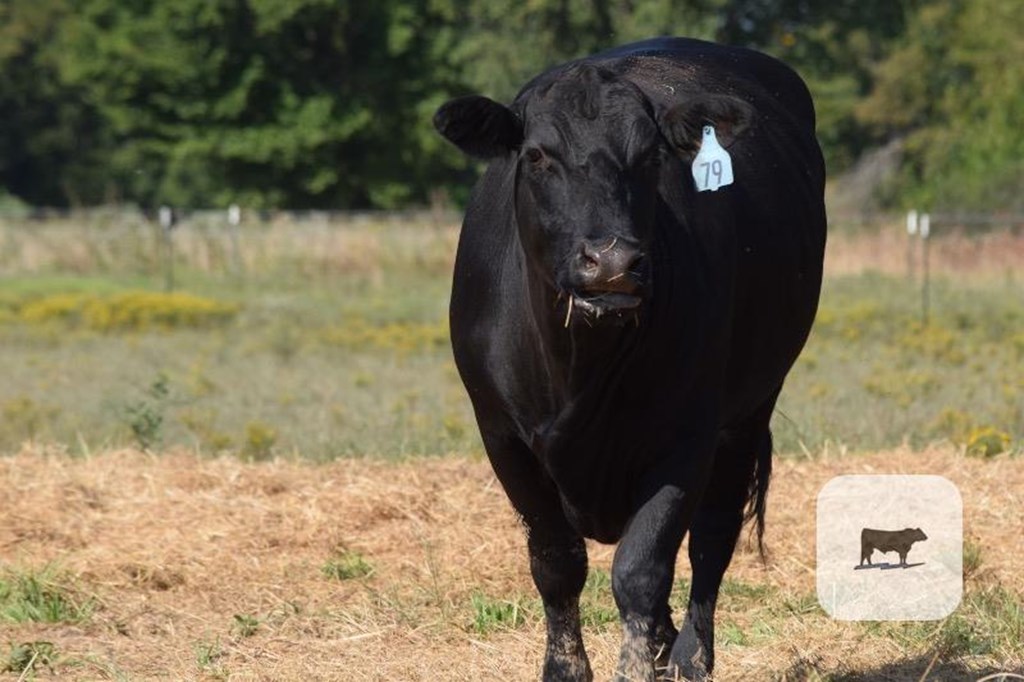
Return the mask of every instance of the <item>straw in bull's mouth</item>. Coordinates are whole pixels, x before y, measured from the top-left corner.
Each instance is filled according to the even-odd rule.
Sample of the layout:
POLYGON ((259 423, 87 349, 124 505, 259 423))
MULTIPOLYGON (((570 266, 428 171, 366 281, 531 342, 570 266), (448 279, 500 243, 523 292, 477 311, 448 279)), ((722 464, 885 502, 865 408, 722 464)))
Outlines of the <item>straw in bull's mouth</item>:
POLYGON ((585 298, 578 296, 570 295, 565 320, 565 327, 569 325, 573 309, 579 310, 587 316, 596 319, 608 314, 623 316, 628 312, 634 312, 640 305, 642 301, 641 297, 628 294, 616 293, 605 293, 585 298))
POLYGON ((612 314, 622 317, 631 311, 634 319, 639 325, 637 310, 642 302, 642 298, 638 296, 616 292, 601 293, 585 298, 572 293, 559 292, 555 300, 555 306, 567 296, 567 303, 563 327, 568 328, 572 320, 573 311, 578 310, 584 315, 583 319, 589 324, 591 319, 598 319, 607 314, 612 314))

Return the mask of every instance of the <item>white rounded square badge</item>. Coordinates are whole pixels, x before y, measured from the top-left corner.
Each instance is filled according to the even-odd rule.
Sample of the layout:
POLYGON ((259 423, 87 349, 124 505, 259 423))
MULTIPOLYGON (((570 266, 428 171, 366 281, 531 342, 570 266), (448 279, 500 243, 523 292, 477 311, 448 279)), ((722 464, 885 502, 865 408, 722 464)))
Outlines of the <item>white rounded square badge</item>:
POLYGON ((832 478, 819 493, 817 503, 817 596, 824 610, 834 618, 842 620, 936 620, 948 616, 959 604, 962 594, 963 507, 959 491, 947 478, 931 475, 848 475, 832 478))

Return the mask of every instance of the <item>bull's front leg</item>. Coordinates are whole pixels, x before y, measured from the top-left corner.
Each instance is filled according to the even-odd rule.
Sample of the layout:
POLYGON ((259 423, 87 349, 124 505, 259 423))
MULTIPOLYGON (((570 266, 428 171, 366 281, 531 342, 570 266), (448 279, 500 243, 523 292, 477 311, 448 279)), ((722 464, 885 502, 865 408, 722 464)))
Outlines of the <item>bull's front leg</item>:
POLYGON ((616 682, 651 682, 665 671, 656 669, 656 660, 663 663, 676 635, 669 613, 668 601, 672 588, 676 558, 680 545, 691 520, 700 494, 706 482, 712 453, 706 448, 694 449, 685 472, 672 476, 645 501, 632 519, 615 553, 612 569, 612 588, 623 626, 623 640, 615 676, 616 682))
POLYGON ((542 673, 544 682, 591 682, 593 676, 582 638, 579 608, 579 596, 585 583, 588 567, 586 548, 582 537, 571 527, 564 514, 557 488, 541 469, 532 453, 517 438, 498 436, 483 432, 485 445, 495 471, 516 511, 520 514, 526 530, 531 573, 544 605, 547 633, 546 650, 542 673))
POLYGON ((585 545, 579 536, 569 533, 556 536, 551 534, 551 529, 538 525, 528 528, 528 544, 532 577, 543 601, 546 619, 546 650, 542 678, 546 682, 589 682, 593 677, 583 644, 578 600, 587 576, 587 558, 585 545))

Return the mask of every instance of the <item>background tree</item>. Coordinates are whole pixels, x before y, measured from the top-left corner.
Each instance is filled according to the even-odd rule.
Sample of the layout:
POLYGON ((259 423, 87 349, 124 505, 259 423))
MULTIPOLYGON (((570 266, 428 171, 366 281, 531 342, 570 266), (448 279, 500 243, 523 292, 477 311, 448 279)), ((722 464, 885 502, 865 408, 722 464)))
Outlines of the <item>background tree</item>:
POLYGON ((71 20, 66 0, 13 0, 0 4, 0 189, 0 196, 5 191, 31 204, 66 204, 97 203, 105 201, 102 152, 108 143, 101 117, 79 89, 63 81, 56 62, 60 51, 57 39, 61 27, 71 20))
POLYGON ((910 20, 905 39, 875 68, 872 93, 857 105, 857 118, 884 136, 905 138, 904 164, 898 181, 887 193, 890 203, 964 209, 1024 208, 1024 40, 1019 31, 1024 22, 1024 5, 1000 0, 951 1, 923 4, 910 20))
POLYGON ((116 202, 215 207, 237 202, 256 207, 317 208, 388 208, 426 203, 442 192, 460 202, 478 168, 444 143, 431 129, 432 112, 447 98, 475 91, 509 101, 526 79, 550 65, 631 40, 657 35, 688 35, 757 48, 785 59, 807 79, 818 106, 820 137, 833 178, 871 147, 903 139, 905 165, 884 198, 892 204, 1020 205, 1022 96, 1022 7, 1017 0, 503 0, 465 2, 441 0, 8 0, 0 5, 0 190, 37 205, 86 205, 116 202))

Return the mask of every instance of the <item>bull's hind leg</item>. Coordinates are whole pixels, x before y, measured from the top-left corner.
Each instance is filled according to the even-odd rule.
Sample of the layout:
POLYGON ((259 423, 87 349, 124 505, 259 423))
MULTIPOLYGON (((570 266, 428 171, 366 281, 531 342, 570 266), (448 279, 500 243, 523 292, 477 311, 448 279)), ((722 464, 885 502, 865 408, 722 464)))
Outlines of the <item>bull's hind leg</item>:
POLYGON ((536 459, 518 439, 484 435, 484 441, 495 472, 525 526, 532 577, 544 604, 547 634, 543 676, 544 682, 590 682, 593 677, 582 639, 579 609, 579 597, 587 577, 587 556, 584 541, 566 520, 556 488, 539 467, 536 459))
POLYGON ((767 421, 774 403, 774 399, 756 421, 744 429, 723 433, 716 456, 711 478, 696 512, 690 531, 688 552, 692 570, 692 583, 688 606, 682 627, 671 653, 667 678, 701 681, 710 679, 714 664, 714 613, 723 576, 731 560, 741 528, 752 481, 762 500, 770 470, 772 443, 767 421))

